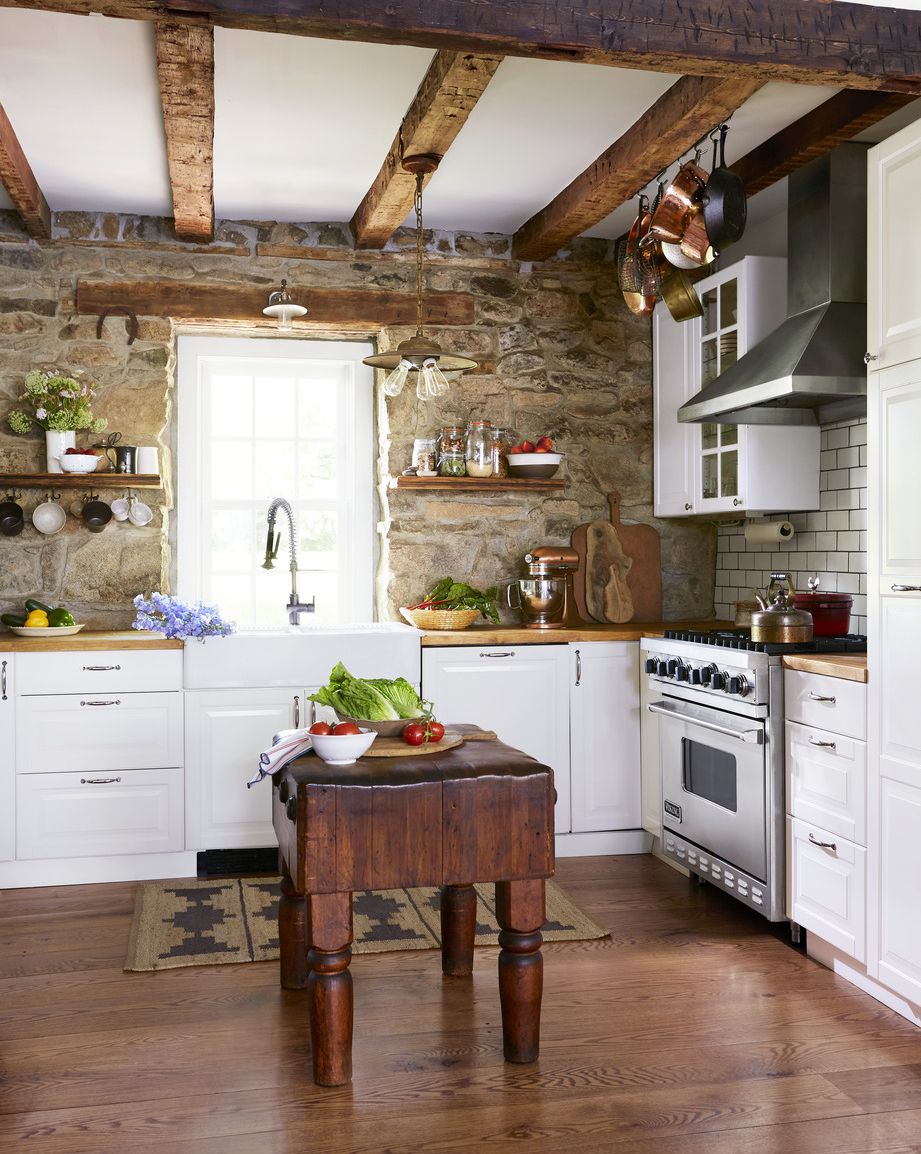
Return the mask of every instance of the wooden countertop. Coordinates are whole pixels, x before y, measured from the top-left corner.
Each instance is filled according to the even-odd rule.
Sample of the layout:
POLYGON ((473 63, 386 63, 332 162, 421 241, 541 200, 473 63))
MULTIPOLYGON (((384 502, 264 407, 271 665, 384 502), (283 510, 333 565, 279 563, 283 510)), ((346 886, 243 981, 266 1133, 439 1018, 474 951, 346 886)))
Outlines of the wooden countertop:
POLYGON ((866 654, 854 653, 850 654, 806 654, 785 656, 782 661, 785 668, 865 683, 868 679, 866 654))
POLYGON ((184 646, 180 639, 168 639, 162 634, 145 631, 126 630, 122 631, 95 631, 85 630, 77 634, 65 637, 24 637, 6 632, 0 633, 0 649, 8 651, 58 652, 69 651, 136 650, 167 649, 180 649, 184 646))
POLYGON ((635 641, 647 636, 662 636, 667 629, 688 628, 711 629, 732 627, 724 621, 701 621, 631 622, 623 624, 588 624, 572 627, 549 629, 534 629, 512 625, 475 624, 465 630, 423 631, 422 647, 549 644, 585 641, 635 641))

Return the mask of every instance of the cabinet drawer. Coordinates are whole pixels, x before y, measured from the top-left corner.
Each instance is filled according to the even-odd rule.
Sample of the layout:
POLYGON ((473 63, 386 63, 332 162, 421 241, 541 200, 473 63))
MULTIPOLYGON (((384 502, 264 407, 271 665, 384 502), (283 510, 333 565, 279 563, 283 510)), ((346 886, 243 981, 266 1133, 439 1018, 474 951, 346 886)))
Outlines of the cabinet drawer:
POLYGON ((182 650, 155 650, 133 651, 114 650, 110 651, 69 651, 57 653, 17 653, 17 690, 20 695, 68 693, 177 691, 182 689, 182 650))
POLYGON ((181 693, 155 693, 30 696, 18 698, 16 712, 17 739, 16 769, 19 774, 157 769, 182 765, 182 710, 181 693))
POLYGON ((785 719, 866 741, 866 687, 864 683, 787 669, 784 675, 785 719))
POLYGON ((866 850, 850 841, 799 819, 788 817, 787 822, 788 917, 858 961, 866 961, 866 850))
POLYGON ((793 816, 818 825, 827 830, 862 845, 866 845, 866 743, 846 737, 788 721, 786 725, 786 792, 788 812, 793 816))
POLYGON ((181 851, 184 845, 183 770, 175 769, 84 774, 76 773, 35 774, 17 779, 17 858, 33 859, 181 851))

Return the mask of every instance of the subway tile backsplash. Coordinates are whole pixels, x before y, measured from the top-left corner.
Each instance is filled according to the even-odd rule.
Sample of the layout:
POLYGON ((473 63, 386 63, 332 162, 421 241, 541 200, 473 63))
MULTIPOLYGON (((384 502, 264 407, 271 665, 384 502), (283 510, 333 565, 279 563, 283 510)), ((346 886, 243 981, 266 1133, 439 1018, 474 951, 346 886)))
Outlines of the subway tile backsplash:
POLYGON ((789 520, 797 531, 783 549, 774 544, 748 544, 744 537, 744 525, 720 526, 718 533, 715 599, 717 617, 733 620, 736 601, 753 599, 753 588, 765 588, 771 571, 790 571, 797 589, 807 590, 809 577, 818 575, 821 590, 851 593, 854 598, 850 628, 852 633, 866 633, 867 596, 866 559, 867 495, 866 485, 867 441, 866 420, 861 418, 823 427, 821 435, 820 509, 813 512, 778 514, 762 518, 751 518, 751 522, 789 520))

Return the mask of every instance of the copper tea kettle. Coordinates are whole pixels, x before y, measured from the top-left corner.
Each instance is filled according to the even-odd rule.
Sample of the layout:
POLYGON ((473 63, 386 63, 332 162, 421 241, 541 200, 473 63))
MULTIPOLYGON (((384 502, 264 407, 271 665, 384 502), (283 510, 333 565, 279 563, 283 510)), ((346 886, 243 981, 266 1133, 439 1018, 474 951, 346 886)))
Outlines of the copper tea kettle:
POLYGON ((786 643, 809 642, 813 640, 813 619, 811 613, 794 608, 793 600, 795 591, 790 573, 772 572, 766 593, 754 592, 760 609, 751 614, 751 641, 766 643, 786 643))

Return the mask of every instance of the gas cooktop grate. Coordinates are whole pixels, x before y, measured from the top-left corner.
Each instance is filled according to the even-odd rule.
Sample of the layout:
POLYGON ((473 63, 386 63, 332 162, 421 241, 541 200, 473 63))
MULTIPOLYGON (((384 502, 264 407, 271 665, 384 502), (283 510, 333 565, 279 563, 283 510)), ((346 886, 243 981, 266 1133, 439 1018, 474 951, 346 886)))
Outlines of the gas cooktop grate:
POLYGON ((665 639, 708 645, 724 649, 763 653, 770 655, 785 655, 799 653, 864 653, 867 648, 867 640, 865 635, 819 636, 808 642, 784 643, 755 642, 751 640, 750 629, 730 630, 697 631, 689 630, 666 630, 665 639))

